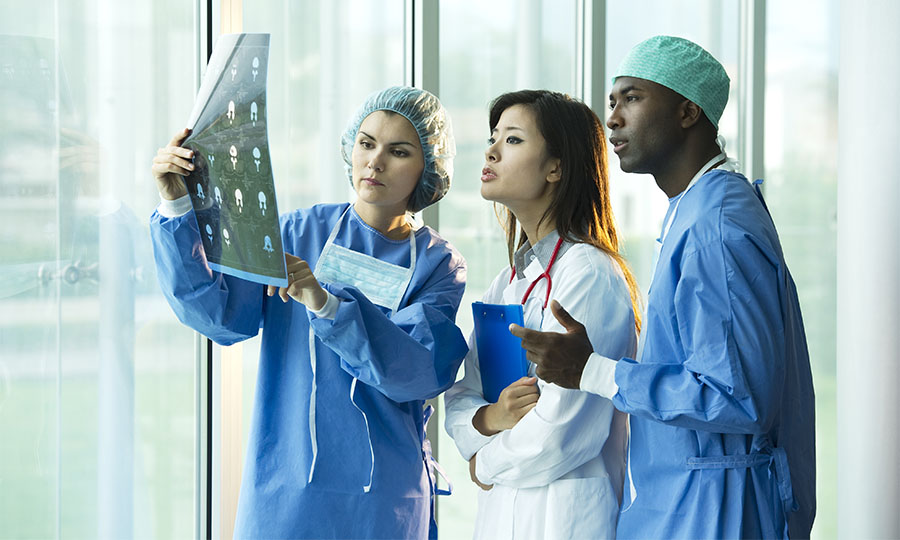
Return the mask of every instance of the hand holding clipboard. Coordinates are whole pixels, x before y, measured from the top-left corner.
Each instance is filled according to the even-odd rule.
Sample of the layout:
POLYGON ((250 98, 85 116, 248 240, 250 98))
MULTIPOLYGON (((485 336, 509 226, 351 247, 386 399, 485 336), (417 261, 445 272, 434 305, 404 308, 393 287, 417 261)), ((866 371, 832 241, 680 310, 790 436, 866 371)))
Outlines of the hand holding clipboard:
POLYGON ((526 351, 521 346, 521 340, 509 332, 509 325, 513 323, 520 325, 524 324, 523 308, 520 304, 505 305, 476 302, 472 304, 476 343, 481 377, 483 394, 486 400, 492 403, 496 403, 501 392, 508 386, 522 377, 527 376, 529 364, 526 355, 526 351))

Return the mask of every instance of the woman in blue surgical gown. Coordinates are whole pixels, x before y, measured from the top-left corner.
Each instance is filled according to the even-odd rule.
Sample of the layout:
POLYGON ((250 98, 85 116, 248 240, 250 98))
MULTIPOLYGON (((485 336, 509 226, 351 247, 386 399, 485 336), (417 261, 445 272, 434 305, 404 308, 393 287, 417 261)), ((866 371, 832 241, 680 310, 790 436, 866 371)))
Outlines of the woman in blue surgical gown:
MULTIPOLYGON (((555 92, 529 90, 501 95, 492 104, 489 123, 491 130, 482 177, 481 196, 504 206, 511 214, 506 224, 511 264, 498 274, 482 299, 486 303, 523 305, 525 327, 557 332, 564 331, 551 312, 550 301, 557 301, 582 318, 592 343, 617 354, 632 354, 636 347, 635 305, 638 294, 631 273, 618 252, 618 242, 609 197, 605 142, 601 120, 584 104, 555 92), (521 226, 518 244, 515 240, 517 224, 521 226)), ((526 377, 505 388, 496 403, 489 403, 482 392, 480 360, 474 343, 465 361, 465 377, 446 393, 446 427, 464 458, 470 461, 471 478, 480 485, 474 538, 493 539, 585 539, 614 538, 625 467, 625 415, 616 411, 610 399, 526 377)))
POLYGON ((190 171, 191 152, 179 146, 187 133, 180 133, 154 160, 153 170, 163 201, 151 218, 151 231, 160 284, 178 319, 222 345, 233 344, 262 332, 258 383, 234 534, 240 538, 425 538, 433 534, 433 489, 424 436, 423 403, 451 386, 467 348, 454 320, 464 290, 465 262, 456 250, 429 227, 415 227, 409 215, 439 200, 449 189, 454 145, 448 116, 436 97, 420 89, 393 87, 370 96, 353 117, 342 137, 342 152, 357 199, 353 204, 322 204, 280 216, 290 285, 278 290, 210 270, 205 261, 196 221, 180 177, 190 171))

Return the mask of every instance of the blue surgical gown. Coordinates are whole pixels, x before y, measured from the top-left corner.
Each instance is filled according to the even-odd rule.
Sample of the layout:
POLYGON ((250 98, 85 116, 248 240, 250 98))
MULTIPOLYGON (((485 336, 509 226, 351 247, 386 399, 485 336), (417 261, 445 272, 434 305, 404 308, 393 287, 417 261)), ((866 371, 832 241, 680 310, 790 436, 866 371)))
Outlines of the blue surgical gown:
POLYGON ((808 538, 815 513, 815 454, 814 395, 805 336, 796 289, 784 259, 776 229, 757 190, 740 174, 715 170, 704 175, 683 197, 663 246, 649 296, 644 328, 646 341, 641 362, 622 358, 615 367, 615 380, 619 388, 612 400, 617 408, 630 414, 629 474, 617 532, 618 538, 778 538, 789 532, 791 538, 808 538))
MULTIPOLYGON (((325 288, 342 301, 333 320, 317 318, 300 303, 264 295, 264 286, 211 271, 206 264, 193 211, 172 220, 153 213, 151 231, 160 284, 179 320, 225 346, 252 337, 263 328, 254 408, 235 526, 236 538, 428 538, 432 489, 424 452, 423 404, 425 399, 433 398, 452 385, 468 347, 454 320, 463 293, 466 271, 464 259, 432 229, 424 227, 415 232, 417 259, 413 276, 396 314, 372 303, 355 288, 325 284, 325 288), (313 468, 310 411, 314 410, 317 454, 313 468), (315 334, 316 370, 313 376, 310 358, 310 324, 315 334), (358 378, 352 403, 350 397, 352 379, 358 378), (313 382, 316 386, 314 409, 310 401, 313 382)), ((326 240, 348 204, 322 204, 281 216, 284 250, 306 260, 313 269, 326 240)), ((410 240, 391 241, 369 226, 351 209, 343 220, 334 243, 407 268, 410 263, 410 240)))

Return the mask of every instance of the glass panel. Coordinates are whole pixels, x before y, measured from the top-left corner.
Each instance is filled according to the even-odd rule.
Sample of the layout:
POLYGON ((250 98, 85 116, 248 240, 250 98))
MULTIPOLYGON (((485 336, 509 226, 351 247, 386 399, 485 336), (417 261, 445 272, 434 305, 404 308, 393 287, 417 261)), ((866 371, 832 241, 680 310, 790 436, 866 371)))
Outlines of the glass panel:
MULTIPOLYGON (((325 202, 339 202, 351 200, 354 194, 345 170, 340 151, 340 136, 354 111, 370 93, 385 87, 404 84, 404 0, 339 0, 324 2, 283 0, 279 2, 243 1, 243 31, 271 33, 267 94, 268 132, 279 210, 283 213, 325 202)), ((245 447, 250 429, 259 355, 259 337, 247 341, 243 349, 243 437, 245 447)))
POLYGON ((836 538, 837 534, 836 305, 836 218, 838 137, 837 110, 839 41, 838 36, 839 2, 805 0, 800 2, 770 2, 767 7, 766 132, 765 156, 766 168, 766 195, 782 241, 784 252, 797 286, 802 307, 816 394, 817 468, 817 511, 812 538, 836 538), (803 25, 790 24, 800 18, 804 21, 803 25))
MULTIPOLYGON (((638 0, 630 3, 607 2, 606 57, 606 75, 607 95, 611 87, 611 79, 621 61, 632 47, 644 39, 661 34, 679 36, 696 42, 713 54, 724 66, 731 80, 729 102, 720 121, 720 134, 725 138, 729 155, 741 159, 736 150, 739 146, 737 112, 737 99, 740 82, 738 75, 739 37, 739 0, 682 0, 676 3, 668 0, 638 0)), ((619 227, 625 239, 624 252, 645 295, 649 284, 654 241, 659 236, 667 204, 667 197, 656 185, 651 176, 627 174, 621 171, 617 155, 610 148, 609 161, 613 206, 619 227)))
POLYGON ((157 289, 146 219, 159 200, 148 170, 153 154, 190 113, 195 62, 190 54, 196 41, 192 4, 174 1, 119 4, 96 1, 53 2, 5 3, 0 10, 0 86, 3 130, 0 134, 0 188, 3 204, 0 251, 0 433, 4 433, 0 454, 0 521, 5 537, 166 538, 194 536, 195 416, 193 333, 180 326, 157 289))
MULTIPOLYGON (((440 231, 464 256, 468 263, 466 294, 461 305, 457 322, 466 337, 472 332, 471 302, 479 300, 499 271, 508 265, 504 235, 490 203, 482 199, 480 193, 480 172, 483 167, 488 130, 488 105, 493 98, 505 92, 528 88, 545 88, 575 95, 576 85, 576 2, 542 0, 483 2, 466 0, 440 3, 440 97, 452 116, 457 148, 452 189, 440 204, 440 231)), ((468 538, 472 536, 475 515, 477 487, 469 480, 468 465, 460 456, 453 442, 442 427, 438 443, 439 459, 453 482, 454 495, 440 498, 438 522, 441 536, 452 538, 468 538)))
POLYGON ((58 161, 51 158, 57 150, 58 122, 56 112, 57 91, 53 5, 38 5, 29 10, 0 7, 0 144, 0 282, 0 434, 0 520, 5 537, 52 537, 57 531, 57 494, 60 486, 59 455, 59 325, 60 281, 50 279, 58 273, 59 230, 57 224, 58 161))
POLYGON ((331 2, 294 1, 266 2, 244 0, 243 5, 243 31, 248 32, 266 32, 271 34, 267 98, 269 135, 279 208, 281 213, 323 202, 340 202, 348 200, 353 194, 340 153, 340 137, 350 116, 367 95, 386 86, 404 84, 404 0, 384 0, 377 2, 362 0, 342 0, 331 2))

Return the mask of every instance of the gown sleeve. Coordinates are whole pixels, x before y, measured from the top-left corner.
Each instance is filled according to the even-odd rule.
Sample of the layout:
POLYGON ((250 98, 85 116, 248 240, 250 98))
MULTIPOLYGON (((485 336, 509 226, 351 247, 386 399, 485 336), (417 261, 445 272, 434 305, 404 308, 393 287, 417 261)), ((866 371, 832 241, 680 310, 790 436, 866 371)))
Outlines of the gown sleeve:
POLYGON ((193 210, 184 215, 174 218, 167 218, 154 211, 150 221, 150 230, 158 279, 163 293, 179 320, 183 323, 221 345, 229 345, 254 336, 258 333, 261 320, 264 286, 211 270, 208 265, 193 210))
MULTIPOLYGON (((624 357, 616 366, 615 379, 620 389, 612 400, 620 410, 675 426, 722 433, 762 434, 770 430, 784 382, 783 350, 784 330, 780 296, 780 275, 778 257, 768 253, 752 235, 726 230, 724 242, 714 242, 683 257, 672 304, 663 315, 672 326, 683 352, 684 358, 652 358, 641 363, 624 357)), ((672 350, 666 343, 659 349, 672 350)), ((655 337, 648 333, 648 342, 655 337)))
POLYGON ((466 269, 464 260, 446 250, 429 248, 423 257, 441 257, 425 283, 409 300, 407 305, 393 314, 387 314, 353 287, 326 283, 325 288, 341 300, 334 319, 319 318, 310 312, 310 321, 316 336, 341 357, 341 367, 354 378, 377 389, 387 397, 397 402, 432 399, 451 386, 467 349, 466 342, 454 320, 464 292, 466 269))
MULTIPOLYGON (((599 455, 609 437, 614 411, 612 403, 607 399, 585 392, 567 389, 540 381, 541 393, 537 405, 512 428, 496 435, 479 450, 476 464, 479 480, 487 484, 499 484, 516 488, 545 486, 599 455)), ((558 275, 554 282, 553 296, 577 319, 584 323, 591 341, 604 353, 621 355, 633 353, 636 343, 633 310, 625 282, 617 273, 611 273, 610 262, 597 260, 605 254, 574 261, 581 269, 576 272, 558 275)), ((547 308, 542 326, 543 331, 566 332, 547 308)))

